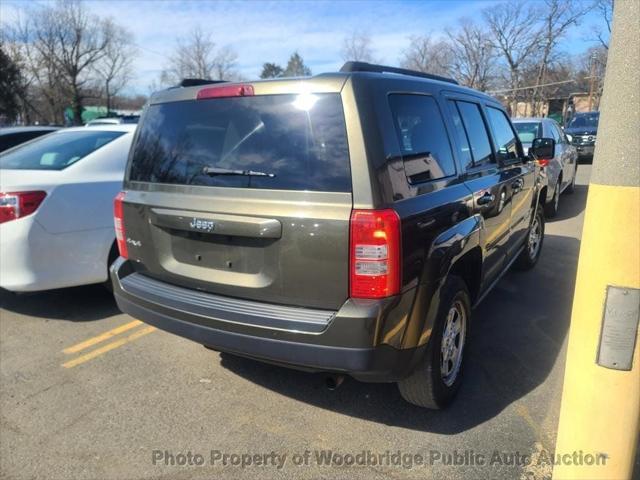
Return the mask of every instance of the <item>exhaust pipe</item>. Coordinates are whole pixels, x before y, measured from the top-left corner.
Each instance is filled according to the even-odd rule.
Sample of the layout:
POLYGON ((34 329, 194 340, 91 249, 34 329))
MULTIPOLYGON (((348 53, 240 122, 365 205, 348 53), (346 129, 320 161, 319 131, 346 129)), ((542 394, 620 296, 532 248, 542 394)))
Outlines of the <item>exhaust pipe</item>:
POLYGON ((335 391, 338 387, 340 387, 343 382, 345 378, 344 375, 330 375, 328 376, 327 376, 325 381, 327 389, 331 391, 335 391))

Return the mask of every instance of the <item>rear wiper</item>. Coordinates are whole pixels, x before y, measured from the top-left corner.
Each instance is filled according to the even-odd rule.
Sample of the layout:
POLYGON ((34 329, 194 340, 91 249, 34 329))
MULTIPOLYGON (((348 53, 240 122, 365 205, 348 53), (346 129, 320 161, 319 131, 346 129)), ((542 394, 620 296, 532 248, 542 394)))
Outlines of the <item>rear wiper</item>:
POLYGON ((211 176, 225 175, 248 176, 259 176, 272 178, 276 176, 276 174, 257 171, 249 170, 237 170, 222 168, 204 166, 203 170, 203 174, 211 176))

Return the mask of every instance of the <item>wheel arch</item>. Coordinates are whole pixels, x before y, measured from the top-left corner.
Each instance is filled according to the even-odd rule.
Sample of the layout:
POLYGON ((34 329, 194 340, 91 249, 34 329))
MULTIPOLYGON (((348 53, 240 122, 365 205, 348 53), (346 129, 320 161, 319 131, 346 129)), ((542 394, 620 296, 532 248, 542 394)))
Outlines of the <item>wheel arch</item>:
POLYGON ((448 276, 453 273, 463 278, 471 295, 478 295, 479 291, 482 268, 483 251, 480 245, 480 231, 484 222, 480 215, 474 215, 465 219, 446 231, 440 233, 434 240, 428 252, 422 277, 424 280, 418 284, 414 302, 401 343, 401 348, 411 348, 421 346, 428 343, 436 318, 442 290, 448 276))

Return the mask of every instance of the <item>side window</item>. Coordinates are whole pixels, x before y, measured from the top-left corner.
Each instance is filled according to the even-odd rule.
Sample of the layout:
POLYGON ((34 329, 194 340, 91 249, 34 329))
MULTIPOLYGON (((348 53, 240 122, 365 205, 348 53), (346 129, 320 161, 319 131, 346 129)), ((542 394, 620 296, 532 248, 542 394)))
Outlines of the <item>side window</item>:
POLYGON ((461 117, 455 102, 450 100, 448 103, 451 112, 454 125, 454 131, 459 147, 459 153, 461 157, 461 162, 465 170, 473 167, 473 159, 469 142, 461 117))
POLYGON ((427 95, 394 94, 389 96, 389 102, 395 128, 403 159, 406 175, 411 183, 417 183, 447 177, 456 174, 451 147, 442 116, 435 99, 427 95))
POLYGON ((555 124, 551 123, 550 126, 552 136, 556 142, 557 143, 563 143, 564 139, 562 133, 559 129, 555 124))
POLYGON ((496 146, 499 158, 504 161, 514 160, 519 158, 517 137, 508 119, 502 110, 490 107, 487 107, 488 116, 495 138, 496 146))
MULTIPOLYGON (((463 101, 454 102, 462 120, 463 127, 471 152, 474 167, 489 163, 495 163, 495 159, 493 156, 487 130, 478 104, 463 101)), ((462 153, 464 159, 464 150, 462 153)))

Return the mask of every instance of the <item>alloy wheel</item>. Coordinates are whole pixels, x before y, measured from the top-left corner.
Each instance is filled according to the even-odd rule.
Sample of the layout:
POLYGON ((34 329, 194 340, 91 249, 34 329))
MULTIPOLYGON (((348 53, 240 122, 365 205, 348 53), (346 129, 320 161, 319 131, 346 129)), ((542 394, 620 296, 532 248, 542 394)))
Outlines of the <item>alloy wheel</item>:
POLYGON ((536 258, 540 247, 542 235, 542 228, 539 219, 538 215, 536 214, 530 229, 527 246, 529 255, 532 260, 536 258))
POLYGON ((442 379, 446 386, 450 386, 454 383, 459 373, 462 361, 464 344, 466 331, 467 317, 462 301, 456 300, 448 312, 441 343, 440 362, 440 371, 442 379))

